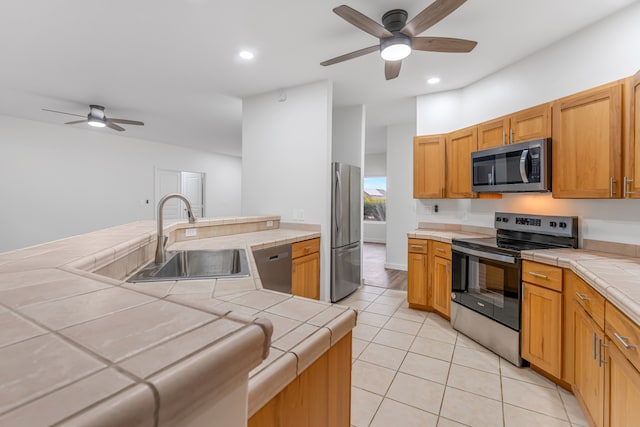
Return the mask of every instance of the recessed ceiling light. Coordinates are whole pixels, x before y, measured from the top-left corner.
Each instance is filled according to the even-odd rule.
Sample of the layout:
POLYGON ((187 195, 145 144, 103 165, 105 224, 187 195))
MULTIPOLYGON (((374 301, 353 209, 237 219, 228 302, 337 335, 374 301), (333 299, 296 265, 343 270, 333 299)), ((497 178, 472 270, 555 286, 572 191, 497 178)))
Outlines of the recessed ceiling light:
POLYGON ((239 55, 242 59, 249 60, 254 58, 254 53, 249 51, 241 51, 239 54, 239 55))
POLYGON ((440 78, 436 77, 432 77, 427 80, 427 83, 432 85, 440 82, 440 78))

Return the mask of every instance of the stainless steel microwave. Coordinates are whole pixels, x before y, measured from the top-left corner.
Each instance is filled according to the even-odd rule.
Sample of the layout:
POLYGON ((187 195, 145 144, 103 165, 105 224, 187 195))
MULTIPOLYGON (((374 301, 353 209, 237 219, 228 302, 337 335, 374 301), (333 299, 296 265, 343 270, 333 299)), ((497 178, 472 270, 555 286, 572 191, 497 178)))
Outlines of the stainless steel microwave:
POLYGON ((533 192, 546 192, 551 191, 551 139, 538 139, 525 142, 507 145, 471 153, 472 175, 472 191, 482 193, 533 192))

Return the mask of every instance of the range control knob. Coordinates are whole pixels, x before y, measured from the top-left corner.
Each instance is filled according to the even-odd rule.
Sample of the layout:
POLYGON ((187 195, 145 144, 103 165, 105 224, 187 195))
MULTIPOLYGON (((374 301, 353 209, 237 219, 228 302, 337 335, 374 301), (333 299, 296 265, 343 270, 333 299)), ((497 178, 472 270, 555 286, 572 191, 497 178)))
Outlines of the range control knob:
POLYGON ((502 222, 502 218, 500 217, 496 217, 496 222, 502 222))
POLYGON ((509 220, 507 217, 502 217, 502 222, 507 223, 509 220))
POLYGON ((558 222, 552 221, 549 224, 550 226, 554 228, 557 227, 558 224, 556 223, 558 222))
POLYGON ((560 228, 566 228, 567 226, 568 225, 564 222, 560 222, 559 225, 560 228))

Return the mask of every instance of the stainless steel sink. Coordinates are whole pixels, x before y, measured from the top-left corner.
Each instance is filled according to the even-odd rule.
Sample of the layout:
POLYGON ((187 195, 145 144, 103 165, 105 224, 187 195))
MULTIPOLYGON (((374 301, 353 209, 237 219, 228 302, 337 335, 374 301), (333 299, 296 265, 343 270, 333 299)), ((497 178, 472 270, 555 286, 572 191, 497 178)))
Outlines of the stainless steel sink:
POLYGON ((129 282, 164 281, 230 277, 241 277, 249 275, 249 271, 245 249, 222 249, 220 250, 201 250, 167 251, 167 261, 159 264, 152 262, 148 264, 127 280, 129 282))

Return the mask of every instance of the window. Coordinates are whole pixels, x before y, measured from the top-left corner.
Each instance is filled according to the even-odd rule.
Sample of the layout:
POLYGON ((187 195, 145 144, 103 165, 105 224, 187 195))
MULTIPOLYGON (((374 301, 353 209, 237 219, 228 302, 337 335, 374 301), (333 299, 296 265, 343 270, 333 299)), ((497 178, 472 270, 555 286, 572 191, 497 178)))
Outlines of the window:
POLYGON ((363 219, 366 221, 386 221, 386 177, 364 177, 364 200, 363 219))

